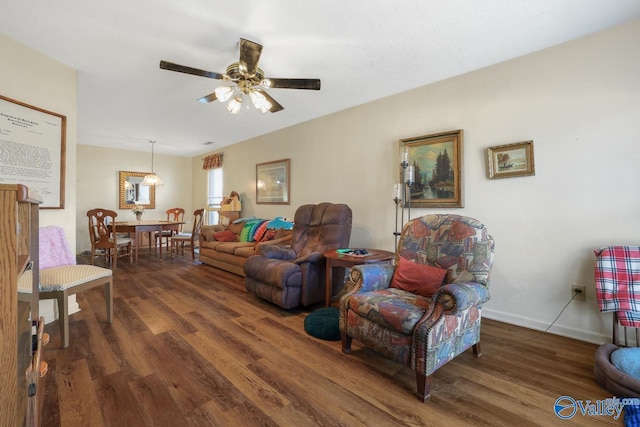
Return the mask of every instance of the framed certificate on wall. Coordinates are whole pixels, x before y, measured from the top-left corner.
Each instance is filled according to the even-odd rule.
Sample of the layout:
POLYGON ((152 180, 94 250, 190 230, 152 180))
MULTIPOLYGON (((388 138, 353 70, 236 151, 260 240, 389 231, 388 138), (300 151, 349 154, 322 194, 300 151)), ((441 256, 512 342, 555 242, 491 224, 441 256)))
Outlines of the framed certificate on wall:
POLYGON ((14 100, 0 95, 0 183, 26 185, 32 191, 40 195, 43 200, 40 209, 64 209, 65 168, 66 116, 55 113, 14 100))

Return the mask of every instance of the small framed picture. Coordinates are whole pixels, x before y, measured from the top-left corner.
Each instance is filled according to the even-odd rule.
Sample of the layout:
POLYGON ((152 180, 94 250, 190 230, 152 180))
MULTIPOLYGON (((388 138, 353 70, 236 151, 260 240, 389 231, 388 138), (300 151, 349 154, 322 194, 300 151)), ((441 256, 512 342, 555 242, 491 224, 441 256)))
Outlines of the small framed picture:
POLYGON ((489 147, 487 150, 487 160, 488 164, 487 168, 488 178, 493 179, 535 175, 533 141, 526 141, 516 143, 489 147))
POLYGON ((258 164, 256 166, 256 204, 290 204, 290 158, 258 164))

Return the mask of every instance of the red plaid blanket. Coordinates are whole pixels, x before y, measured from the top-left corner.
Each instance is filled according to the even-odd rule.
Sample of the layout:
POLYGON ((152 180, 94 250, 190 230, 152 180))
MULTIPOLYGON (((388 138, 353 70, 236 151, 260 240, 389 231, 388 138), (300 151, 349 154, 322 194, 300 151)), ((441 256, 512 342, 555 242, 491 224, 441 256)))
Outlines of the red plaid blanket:
POLYGON ((620 324, 624 326, 640 327, 640 246, 610 246, 595 250, 596 261, 594 270, 595 276, 596 294, 601 312, 617 312, 620 324))

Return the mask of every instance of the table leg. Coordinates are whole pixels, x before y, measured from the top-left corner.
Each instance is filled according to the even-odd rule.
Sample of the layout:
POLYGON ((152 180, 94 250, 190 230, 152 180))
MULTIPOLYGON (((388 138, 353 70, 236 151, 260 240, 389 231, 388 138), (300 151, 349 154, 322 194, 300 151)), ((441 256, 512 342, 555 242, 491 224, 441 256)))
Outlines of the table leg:
POLYGON ((325 303, 325 307, 329 307, 331 305, 332 293, 332 268, 331 261, 330 259, 326 259, 326 290, 325 303))
POLYGON ((135 233, 134 231, 135 239, 135 250, 134 248, 135 254, 135 262, 137 265, 138 261, 138 250, 140 243, 140 233, 136 231, 135 233))

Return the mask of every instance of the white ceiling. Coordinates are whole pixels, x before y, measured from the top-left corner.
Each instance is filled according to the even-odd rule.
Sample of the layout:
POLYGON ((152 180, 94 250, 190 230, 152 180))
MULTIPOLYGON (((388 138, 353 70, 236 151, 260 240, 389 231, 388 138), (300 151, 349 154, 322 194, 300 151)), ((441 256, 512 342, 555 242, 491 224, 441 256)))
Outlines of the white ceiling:
POLYGON ((155 152, 183 156, 194 156, 324 115, 487 66, 593 33, 640 16, 640 0, 320 0, 243 0, 231 1, 195 0, 75 0, 55 1, 47 0, 4 1, 0 10, 0 32, 78 70, 78 143, 149 152, 149 140, 156 140, 155 152), (227 66, 238 59, 238 43, 240 36, 264 45, 260 65, 267 77, 290 78, 321 78, 321 91, 270 89, 269 93, 286 108, 281 112, 263 114, 251 108, 231 116, 220 102, 202 104, 195 101, 224 83, 220 81, 159 69, 160 59, 224 74, 227 66))

